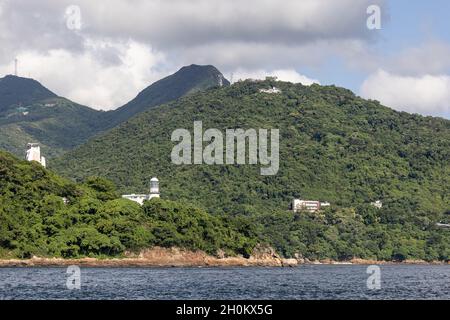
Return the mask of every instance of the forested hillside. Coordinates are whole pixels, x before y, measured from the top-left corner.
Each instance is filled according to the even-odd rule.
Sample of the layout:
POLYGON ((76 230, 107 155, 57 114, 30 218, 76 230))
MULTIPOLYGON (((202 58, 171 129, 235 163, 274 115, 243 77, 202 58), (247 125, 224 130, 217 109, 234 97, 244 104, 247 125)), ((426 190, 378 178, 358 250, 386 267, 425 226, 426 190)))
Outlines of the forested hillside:
POLYGON ((0 112, 4 113, 10 109, 20 104, 25 105, 38 101, 52 98, 56 98, 56 94, 44 87, 38 82, 32 79, 23 78, 15 76, 9 75, 0 79, 0 112))
POLYGON ((49 160, 81 144, 101 129, 101 125, 99 121, 104 113, 75 103, 64 98, 59 97, 35 80, 12 76, 6 76, 0 80, 0 149, 6 150, 21 157, 25 155, 27 142, 40 143, 43 153, 49 160))
POLYGON ((354 207, 381 199, 387 208, 398 208, 404 212, 414 214, 417 218, 443 214, 450 209, 450 121, 442 119, 397 112, 374 101, 363 100, 348 90, 330 86, 292 84, 270 80, 257 82, 245 81, 226 88, 214 89, 192 95, 143 113, 104 135, 99 136, 57 160, 53 168, 67 177, 81 179, 94 174, 109 178, 117 184, 121 193, 141 192, 147 188, 149 176, 159 176, 163 195, 170 199, 186 199, 211 211, 232 214, 258 213, 274 210, 286 210, 293 197, 329 201, 335 207, 354 207), (203 129, 216 128, 224 131, 229 128, 278 128, 280 132, 280 170, 275 176, 260 176, 260 165, 176 165, 171 162, 171 152, 176 143, 170 140, 174 129, 183 128, 193 132, 193 121, 203 121, 203 129), (279 94, 260 93, 260 89, 267 89, 273 85, 279 87, 283 92, 279 94))
POLYGON ((113 184, 104 178, 89 177, 79 185, 57 176, 34 162, 30 163, 20 160, 4 152, 0 152, 0 258, 28 258, 33 256, 74 258, 79 257, 122 257, 126 251, 137 252, 155 246, 184 248, 192 250, 202 250, 210 254, 242 255, 248 257, 253 251, 257 244, 274 247, 278 253, 286 257, 306 258, 312 260, 323 259, 346 260, 357 258, 402 261, 406 259, 416 259, 449 261, 450 257, 450 235, 448 231, 436 227, 435 222, 445 216, 420 216, 410 211, 389 208, 378 210, 368 205, 362 205, 355 208, 331 208, 318 213, 299 212, 294 214, 285 210, 263 210, 258 213, 230 215, 222 214, 211 215, 187 202, 156 199, 145 202, 143 207, 126 199, 120 199, 113 184))
POLYGON ((220 250, 231 255, 239 254, 248 256, 257 242, 255 235, 248 236, 241 231, 242 225, 230 218, 212 216, 204 211, 186 203, 158 200, 152 200, 141 207, 136 203, 120 198, 111 182, 102 178, 90 177, 81 184, 75 184, 52 173, 35 162, 31 163, 19 160, 10 154, 0 151, 0 258, 29 258, 34 255, 44 257, 103 257, 122 256, 125 251, 134 251, 155 246, 171 247, 175 246, 215 254, 220 250))

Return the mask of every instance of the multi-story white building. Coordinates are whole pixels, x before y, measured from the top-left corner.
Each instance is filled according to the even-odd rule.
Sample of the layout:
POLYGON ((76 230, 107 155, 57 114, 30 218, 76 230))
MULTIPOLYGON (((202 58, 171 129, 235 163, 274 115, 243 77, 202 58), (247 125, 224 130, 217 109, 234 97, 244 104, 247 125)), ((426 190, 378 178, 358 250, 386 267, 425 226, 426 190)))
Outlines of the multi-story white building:
POLYGON ((46 167, 46 161, 45 157, 41 157, 40 148, 39 144, 35 143, 29 143, 27 144, 26 159, 28 161, 36 161, 40 163, 43 167, 46 167))
POLYGON ((155 177, 150 180, 150 187, 149 194, 138 194, 122 195, 122 199, 123 198, 136 202, 142 206, 145 200, 150 200, 154 198, 160 198, 159 184, 159 180, 155 177))
POLYGON ((320 210, 326 207, 330 207, 332 205, 328 202, 323 202, 311 200, 309 200, 293 199, 291 206, 292 211, 297 212, 304 210, 311 212, 315 212, 320 210))

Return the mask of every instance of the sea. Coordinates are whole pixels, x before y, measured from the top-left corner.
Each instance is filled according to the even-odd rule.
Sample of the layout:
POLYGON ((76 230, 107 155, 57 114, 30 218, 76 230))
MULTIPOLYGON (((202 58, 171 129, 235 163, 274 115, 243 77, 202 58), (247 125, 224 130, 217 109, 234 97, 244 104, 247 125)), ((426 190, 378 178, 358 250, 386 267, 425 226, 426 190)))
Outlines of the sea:
POLYGON ((450 300, 450 265, 383 265, 372 267, 360 265, 302 265, 290 268, 251 267, 197 268, 143 268, 139 267, 119 268, 57 267, 17 268, 0 268, 0 300, 19 300, 23 299, 42 300, 48 299, 65 300, 114 300, 118 299, 133 300, 263 300, 315 300, 330 299, 337 300, 360 299, 378 300, 407 299, 441 299, 450 300))

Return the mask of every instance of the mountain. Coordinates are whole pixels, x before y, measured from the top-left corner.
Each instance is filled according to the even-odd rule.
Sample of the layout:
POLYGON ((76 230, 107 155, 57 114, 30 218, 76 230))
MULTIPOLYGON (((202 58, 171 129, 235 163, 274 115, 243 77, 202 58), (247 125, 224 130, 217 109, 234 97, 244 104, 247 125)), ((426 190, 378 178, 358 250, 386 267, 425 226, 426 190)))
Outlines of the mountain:
POLYGON ((265 213, 279 210, 286 211, 292 198, 329 201, 334 208, 356 208, 376 200, 383 200, 386 218, 397 220, 414 219, 425 225, 429 225, 450 210, 450 165, 450 121, 442 119, 398 112, 381 105, 376 101, 368 101, 356 96, 349 90, 332 86, 307 86, 276 81, 270 78, 263 81, 243 81, 230 86, 197 93, 142 113, 119 126, 68 153, 53 163, 53 168, 67 177, 82 179, 91 175, 98 175, 112 179, 123 193, 141 192, 147 189, 149 176, 159 176, 161 183, 163 196, 170 199, 185 199, 216 213, 240 214, 265 213), (280 168, 276 175, 263 177, 260 173, 260 165, 176 165, 171 162, 171 152, 176 143, 171 141, 172 132, 177 129, 187 129, 192 135, 194 121, 203 121, 203 129, 216 128, 224 133, 229 128, 280 129, 280 168), (273 87, 279 88, 281 93, 260 92, 273 87))
POLYGON ((13 153, 20 157, 24 156, 26 144, 30 142, 40 143, 45 157, 54 157, 83 143, 100 129, 99 120, 103 113, 75 103, 67 99, 59 97, 35 80, 13 76, 6 76, 0 80, 0 149, 4 149, 13 153))
POLYGON ((229 81, 224 77, 220 71, 213 66, 190 65, 182 68, 174 74, 160 80, 151 85, 138 94, 136 98, 116 110, 109 112, 106 117, 107 127, 111 128, 127 120, 138 113, 148 110, 156 106, 172 101, 189 94, 215 87, 226 86, 230 85, 229 81))
POLYGON ((27 142, 40 143, 44 154, 51 159, 85 142, 90 138, 100 133, 116 126, 137 114, 156 106, 196 92, 219 86, 226 86, 230 84, 215 67, 192 65, 182 68, 177 72, 153 84, 141 92, 136 98, 117 110, 106 112, 97 111, 58 96, 33 79, 9 76, 0 79, 0 148, 11 152, 18 156, 23 156, 27 142))
POLYGON ((10 75, 8 75, 0 79, 0 112, 3 113, 7 111, 11 107, 24 104, 29 104, 43 100, 58 97, 52 92, 44 87, 38 82, 32 79, 22 78, 10 75))
MULTIPOLYGON (((265 81, 243 81, 224 88, 217 88, 193 94, 142 113, 119 126, 79 147, 52 163, 54 169, 66 176, 79 180, 92 175, 107 177, 117 184, 121 193, 141 193, 147 190, 150 177, 157 176, 160 180, 162 198, 192 203, 216 215, 232 217, 239 221, 240 231, 247 236, 257 235, 259 242, 271 244, 282 256, 315 259, 349 260, 355 258, 402 261, 406 259, 450 260, 449 235, 447 230, 438 227, 437 222, 450 222, 450 165, 450 121, 442 119, 397 112, 372 101, 361 99, 348 90, 330 86, 292 84, 269 79, 265 81), (187 129, 193 135, 194 121, 203 121, 203 129, 216 128, 224 134, 229 128, 280 129, 280 167, 277 175, 261 176, 260 165, 174 165, 171 160, 172 149, 179 143, 170 141, 175 129, 187 129), (288 212, 289 204, 293 198, 327 201, 332 205, 319 212, 288 212), (379 210, 370 204, 378 199, 384 203, 379 210)), ((170 240, 175 237, 168 233, 170 240)))

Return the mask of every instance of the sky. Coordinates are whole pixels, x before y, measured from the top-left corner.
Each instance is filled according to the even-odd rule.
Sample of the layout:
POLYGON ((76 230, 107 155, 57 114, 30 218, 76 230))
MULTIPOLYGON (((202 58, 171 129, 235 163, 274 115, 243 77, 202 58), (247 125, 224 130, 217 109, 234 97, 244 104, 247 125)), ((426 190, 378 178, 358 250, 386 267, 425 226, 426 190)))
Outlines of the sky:
POLYGON ((365 98, 374 99, 396 110, 450 118, 450 2, 446 0, 421 1, 417 0, 231 0, 78 0, 0 0, 0 76, 14 73, 14 59, 18 58, 18 75, 35 79, 59 95, 93 108, 107 110, 118 108, 136 96, 138 92, 154 82, 189 64, 215 65, 230 80, 276 76, 281 80, 310 84, 335 85, 347 88, 365 98))

